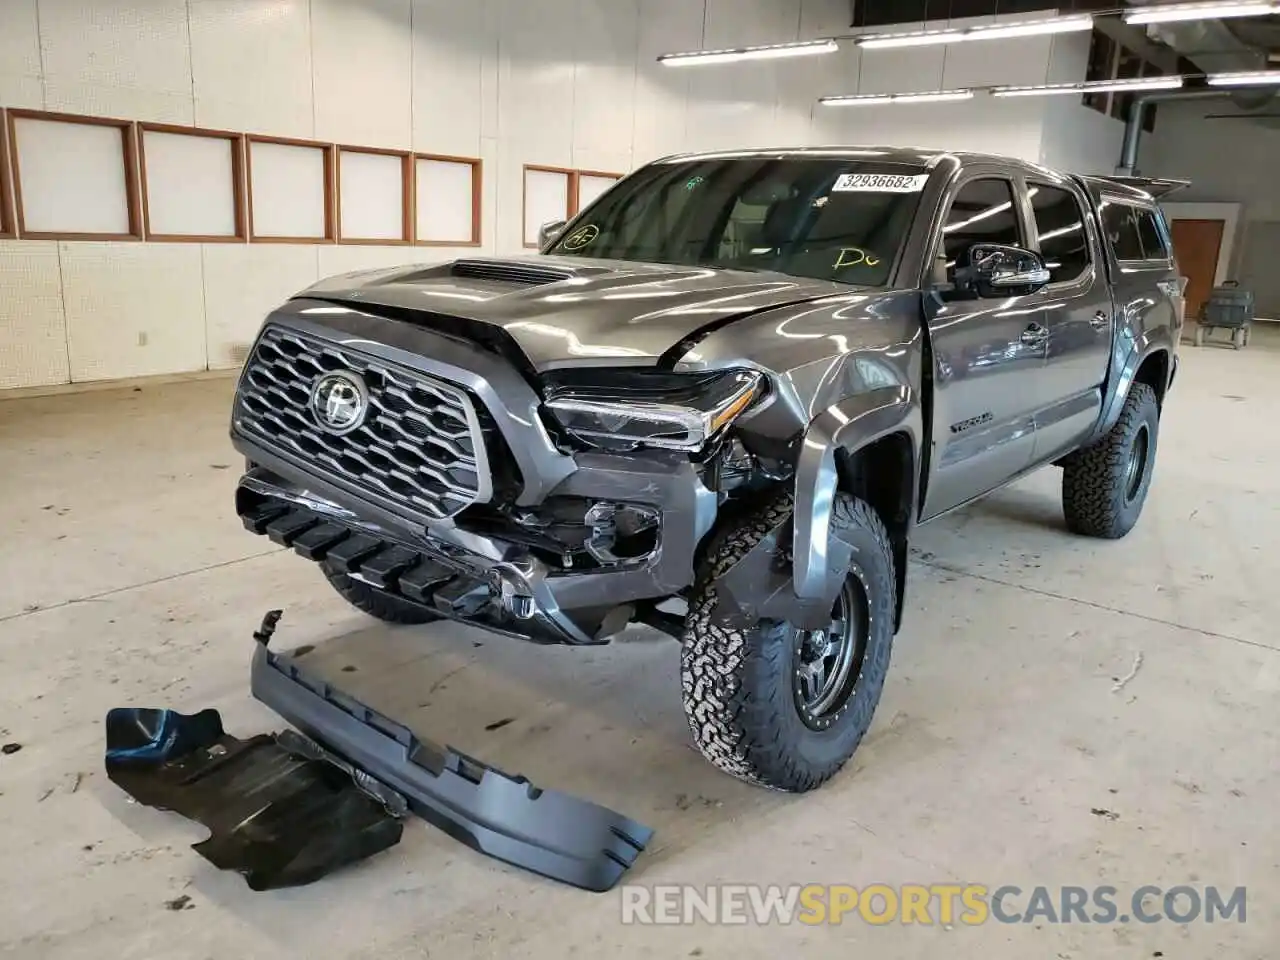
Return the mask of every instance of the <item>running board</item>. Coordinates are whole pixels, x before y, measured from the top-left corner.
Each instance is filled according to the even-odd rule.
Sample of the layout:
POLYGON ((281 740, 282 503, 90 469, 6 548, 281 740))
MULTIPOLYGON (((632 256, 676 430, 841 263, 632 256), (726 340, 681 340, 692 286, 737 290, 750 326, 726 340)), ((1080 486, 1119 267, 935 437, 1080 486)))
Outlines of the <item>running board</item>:
POLYGON ((557 791, 540 789, 521 776, 512 776, 447 747, 419 738, 406 727, 380 714, 325 681, 307 674, 293 657, 269 651, 268 644, 280 611, 271 611, 254 637, 258 642, 252 663, 251 690, 253 696, 360 773, 405 798, 409 810, 478 852, 583 889, 600 892, 612 889, 652 837, 653 830, 605 807, 557 791))

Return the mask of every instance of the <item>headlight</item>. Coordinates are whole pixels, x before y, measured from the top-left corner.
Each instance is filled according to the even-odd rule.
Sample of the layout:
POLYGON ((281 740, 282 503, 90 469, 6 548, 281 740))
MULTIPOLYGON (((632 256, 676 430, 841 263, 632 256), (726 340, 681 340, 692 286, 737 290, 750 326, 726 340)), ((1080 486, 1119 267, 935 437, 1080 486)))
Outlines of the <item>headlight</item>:
POLYGON ((615 448, 653 447, 697 452, 763 395, 763 378, 757 371, 739 370, 692 374, 615 370, 566 372, 545 381, 546 408, 567 433, 588 445, 615 448))

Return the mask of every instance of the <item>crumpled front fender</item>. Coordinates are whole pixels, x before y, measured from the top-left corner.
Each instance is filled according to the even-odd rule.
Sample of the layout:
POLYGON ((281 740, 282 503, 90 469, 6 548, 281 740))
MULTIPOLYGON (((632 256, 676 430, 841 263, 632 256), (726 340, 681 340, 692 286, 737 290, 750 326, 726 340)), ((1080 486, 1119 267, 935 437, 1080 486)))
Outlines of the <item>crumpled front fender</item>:
MULTIPOLYGON (((905 430, 910 437, 913 451, 918 451, 922 419, 917 395, 908 385, 896 385, 872 390, 846 399, 828 408, 814 418, 805 435, 795 472, 795 503, 792 545, 795 595, 805 600, 834 595, 848 565, 840 565, 840 557, 832 555, 831 512, 839 480, 836 459, 838 449, 853 452, 890 434, 905 430)), ((919 464, 919 456, 913 456, 913 462, 919 464)))

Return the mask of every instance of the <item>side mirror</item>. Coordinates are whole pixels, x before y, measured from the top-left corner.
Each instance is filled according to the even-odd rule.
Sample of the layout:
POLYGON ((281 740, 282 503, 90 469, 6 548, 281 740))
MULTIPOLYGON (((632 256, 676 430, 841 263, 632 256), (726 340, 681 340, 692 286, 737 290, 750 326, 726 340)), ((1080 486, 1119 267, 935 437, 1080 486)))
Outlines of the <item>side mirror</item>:
POLYGON ((1040 255, 1032 251, 1011 245, 978 244, 969 249, 969 267, 957 272, 957 281, 970 289, 980 297, 987 298, 1027 295, 1039 291, 1051 281, 1051 274, 1040 255))
POLYGON ((544 248, 559 236, 566 224, 566 220, 557 220, 543 224, 539 229, 538 237, 539 239, 539 249, 544 248))

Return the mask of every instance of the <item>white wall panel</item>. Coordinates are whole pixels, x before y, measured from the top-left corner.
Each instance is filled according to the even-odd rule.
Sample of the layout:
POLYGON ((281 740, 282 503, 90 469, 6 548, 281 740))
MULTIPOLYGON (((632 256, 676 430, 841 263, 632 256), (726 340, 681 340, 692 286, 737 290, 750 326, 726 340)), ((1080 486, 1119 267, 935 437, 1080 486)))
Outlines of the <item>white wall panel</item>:
POLYGON ((60 249, 71 381, 93 381, 206 369, 201 248, 198 244, 62 242, 60 249))
MULTIPOLYGON (((209 369, 233 368, 241 362, 267 313, 295 294, 319 279, 318 252, 332 248, 314 246, 209 244, 201 248, 204 275, 203 294, 206 325, 201 334, 206 338, 209 369)), ((359 250, 367 248, 352 247, 343 249, 359 250)))
MULTIPOLYGON (((500 175, 500 150, 496 139, 482 137, 479 155, 483 165, 480 220, 482 246, 484 250, 503 252, 500 242, 499 223, 512 222, 517 243, 520 231, 518 206, 504 210, 499 209, 499 184, 509 181, 520 187, 520 176, 500 175)), ((518 192, 515 201, 519 202, 518 192)))
POLYGON ((38 76, 41 71, 37 0, 6 0, 0 7, 0 62, 7 72, 38 76))
POLYGON ((1041 162, 1048 166, 1074 173, 1112 174, 1118 164, 1124 127, 1122 122, 1083 106, 1077 97, 1053 97, 1045 104, 1041 150, 1041 162))
POLYGON ((315 101, 315 136, 320 139, 345 143, 408 149, 412 144, 410 0, 311 0, 312 40, 315 101))
POLYGON ((526 246, 537 245, 540 227, 547 223, 566 220, 572 179, 569 174, 546 170, 527 169, 524 176, 524 220, 523 241, 526 246))
POLYGON ((637 165, 686 149, 687 105, 692 73, 700 68, 669 68, 656 63, 656 57, 663 53, 701 48, 703 16, 701 4, 684 0, 640 0, 637 45, 637 84, 633 123, 633 164, 637 165))
POLYGON ((44 108, 50 111, 180 125, 192 125, 194 121, 194 107, 190 93, 182 94, 152 91, 130 86, 89 82, 50 76, 44 81, 44 108))
POLYGON ((575 68, 573 92, 573 164, 580 167, 588 165, 581 154, 585 152, 604 152, 625 156, 624 169, 631 166, 637 76, 636 69, 639 22, 639 0, 579 0, 579 14, 573 35, 575 68))
POLYGON ((579 209, 585 208, 601 195, 613 187, 617 182, 616 178, 588 175, 579 176, 579 186, 578 201, 579 209))
POLYGON ((340 236, 345 239, 361 239, 406 240, 405 227, 404 159, 399 156, 339 151, 339 176, 340 236))
POLYGON ((309 0, 189 0, 195 123, 207 128, 241 130, 278 136, 308 138, 314 135, 313 86, 309 0))
POLYGON ((443 262, 459 255, 446 248, 417 248, 402 246, 337 245, 319 248, 319 276, 328 277, 363 270, 398 267, 430 262, 443 262))
POLYGON ((324 148, 317 147, 259 142, 250 142, 248 146, 249 158, 249 189, 252 202, 252 236, 286 238, 319 238, 325 235, 326 226, 325 207, 327 201, 324 148))
POLYGON ((477 155, 486 116, 496 136, 497 86, 497 24, 490 30, 489 5, 479 2, 460 3, 455 0, 414 0, 412 41, 413 149, 422 152, 469 156, 477 155))
POLYGON ((470 163, 419 158, 415 162, 416 238, 420 241, 470 243, 475 229, 473 204, 475 167, 470 163))
POLYGON ((0 241, 0 389, 40 386, 67 382, 69 375, 66 334, 57 246, 55 241, 0 241))
MULTIPOLYGON (((775 114, 778 106, 778 63, 767 61, 747 61, 710 67, 663 68, 688 70, 691 74, 686 121, 687 146, 692 149, 721 149, 739 146, 765 146, 777 143, 775 114)), ((707 0, 704 37, 700 46, 713 49, 797 39, 799 24, 799 4, 781 4, 766 0, 707 0)))
POLYGON ((158 93, 191 96, 191 67, 186 0, 96 0, 91 4, 80 0, 39 0, 38 8, 44 73, 48 78, 75 81, 86 86, 99 85, 126 87, 158 93))
POLYGON ((127 176, 121 127, 26 118, 17 118, 14 128, 25 230, 34 233, 88 233, 127 235, 131 229, 126 188, 127 176))
POLYGON ((141 130, 146 162, 144 186, 146 194, 150 234, 176 236, 231 237, 236 235, 236 201, 234 183, 233 151, 239 149, 238 142, 229 139, 141 130))
POLYGON ((521 145, 527 162, 567 166, 571 164, 574 123, 574 34, 577 27, 577 3, 536 0, 528 3, 504 3, 499 52, 499 128, 503 142, 521 145))

